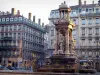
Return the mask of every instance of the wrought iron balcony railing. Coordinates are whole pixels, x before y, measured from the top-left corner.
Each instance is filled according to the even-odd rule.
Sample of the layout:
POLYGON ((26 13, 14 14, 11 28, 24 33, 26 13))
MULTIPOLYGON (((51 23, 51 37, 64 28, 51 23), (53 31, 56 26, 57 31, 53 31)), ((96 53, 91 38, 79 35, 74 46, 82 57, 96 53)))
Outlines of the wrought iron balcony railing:
POLYGON ((19 50, 18 47, 19 46, 15 46, 5 45, 4 46, 0 46, 0 51, 7 50, 19 50))
POLYGON ((99 48, 100 50, 100 46, 96 47, 98 46, 80 46, 79 49, 95 49, 99 48))

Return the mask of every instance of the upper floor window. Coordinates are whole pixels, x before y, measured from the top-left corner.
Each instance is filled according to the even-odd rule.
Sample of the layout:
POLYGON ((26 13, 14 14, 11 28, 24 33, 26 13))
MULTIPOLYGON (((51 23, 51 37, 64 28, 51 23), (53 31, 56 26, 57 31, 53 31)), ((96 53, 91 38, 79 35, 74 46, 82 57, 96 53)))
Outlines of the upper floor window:
POLYGON ((82 35, 85 35, 85 28, 82 28, 82 35))
POLYGON ((89 13, 93 12, 92 9, 89 9, 89 13))
POLYGON ((22 17, 19 17, 19 21, 22 21, 22 17))
POLYGON ((5 22, 5 18, 2 18, 2 22, 5 22))
POLYGON ((99 18, 96 18, 96 24, 99 24, 99 18))
POLYGON ((88 12, 88 8, 86 8, 86 12, 88 12))
POLYGON ((8 31, 8 26, 6 26, 5 29, 5 31, 8 31))
POLYGON ((91 25, 92 23, 92 18, 89 18, 88 24, 91 25))
POLYGON ((10 21, 13 21, 13 18, 10 18, 10 21))
POLYGON ((96 8, 96 13, 98 13, 99 12, 99 8, 96 8))
POLYGON ((9 21, 9 18, 6 18, 6 21, 9 21))
POLYGON ((14 21, 17 21, 19 19, 16 17, 15 16, 14 21))
POLYGON ((54 30, 51 30, 51 36, 54 36, 54 30))
POLYGON ((79 9, 79 13, 80 12, 83 10, 79 9))
POLYGON ((88 46, 92 46, 92 39, 90 39, 92 38, 88 39, 88 46))
POLYGON ((21 25, 18 25, 18 30, 21 30, 21 25))
POLYGON ((92 28, 89 28, 89 35, 92 35, 92 28))
POLYGON ((17 27, 17 26, 15 24, 14 29, 15 31, 17 27))
POLYGON ((51 46, 53 46, 54 40, 51 40, 51 46))
POLYGON ((96 35, 99 35, 99 28, 97 28, 95 29, 96 35))
POLYGON ((1 31, 4 31, 4 26, 2 26, 1 31))
POLYGON ((82 25, 85 25, 85 19, 82 19, 82 25))
POLYGON ((84 46, 85 46, 85 39, 82 39, 81 41, 81 45, 84 46))

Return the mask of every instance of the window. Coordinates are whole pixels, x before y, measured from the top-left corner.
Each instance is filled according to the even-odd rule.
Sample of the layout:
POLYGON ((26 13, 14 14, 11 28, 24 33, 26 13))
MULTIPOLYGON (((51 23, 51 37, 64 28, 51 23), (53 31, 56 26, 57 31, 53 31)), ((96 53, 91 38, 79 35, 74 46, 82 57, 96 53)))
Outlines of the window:
POLYGON ((14 21, 17 21, 19 19, 16 17, 15 16, 14 21))
POLYGON ((9 33, 9 36, 12 37, 12 33, 9 33))
POLYGON ((51 30, 51 36, 54 36, 54 30, 51 30))
POLYGON ((5 18, 2 18, 2 22, 5 22, 5 18))
POLYGON ((18 25, 18 30, 21 30, 21 25, 18 25))
POLYGON ((89 56, 92 56, 92 52, 90 50, 89 52, 89 56))
POLYGON ((85 19, 82 19, 82 25, 85 25, 85 19))
POLYGON ((1 31, 4 31, 4 26, 2 26, 1 31))
POLYGON ((86 8, 86 12, 88 12, 88 8, 86 8))
POLYGON ((17 26, 15 24, 14 29, 15 32, 17 27, 17 26))
POLYGON ((6 21, 9 21, 9 18, 6 18, 6 21))
POLYGON ((0 17, 0 21, 1 23, 1 19, 0 17))
POLYGON ((91 25, 92 23, 92 18, 89 18, 88 24, 91 25))
POLYGON ((81 12, 81 9, 79 9, 79 12, 81 12))
POLYGON ((85 28, 82 28, 82 35, 85 35, 85 28))
POLYGON ((12 31, 12 26, 10 26, 10 31, 12 31))
POLYGON ((13 21, 13 18, 10 18, 10 21, 13 21))
POLYGON ((5 37, 8 37, 8 33, 5 33, 5 37))
POLYGON ((82 52, 82 56, 85 56, 85 52, 83 50, 82 52))
POLYGON ((18 40, 20 37, 20 33, 18 33, 18 40))
POLYGON ((92 35, 92 28, 89 28, 89 35, 92 35))
POLYGON ((97 36, 98 34, 99 36, 99 28, 94 29, 97 31, 95 31, 97 36))
POLYGON ((55 41, 51 40, 51 46, 53 46, 53 42, 55 41))
POLYGON ((22 21, 22 17, 19 17, 19 21, 22 21))
POLYGON ((16 33, 14 33, 14 39, 16 39, 16 33))
POLYGON ((82 39, 82 40, 81 44, 82 42, 82 46, 85 46, 85 39, 82 39))
POLYGON ((96 9, 96 13, 99 13, 99 9, 97 7, 96 9))
POLYGON ((99 18, 96 18, 96 24, 99 24, 99 18))
POLYGON ((92 9, 89 9, 89 13, 93 12, 92 9))
POLYGON ((8 31, 8 26, 6 26, 5 29, 5 31, 8 31))
POLYGON ((93 46, 91 45, 92 43, 92 39, 87 40, 89 41, 88 44, 89 46, 93 46))

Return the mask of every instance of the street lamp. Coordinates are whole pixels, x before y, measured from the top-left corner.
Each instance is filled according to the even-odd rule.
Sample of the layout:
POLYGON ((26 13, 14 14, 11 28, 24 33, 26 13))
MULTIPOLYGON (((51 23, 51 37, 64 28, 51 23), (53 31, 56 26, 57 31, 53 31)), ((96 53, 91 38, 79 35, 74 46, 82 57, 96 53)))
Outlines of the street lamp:
POLYGON ((100 41, 98 40, 95 41, 96 45, 96 61, 97 59, 96 64, 96 68, 98 72, 99 70, 99 45, 100 41))

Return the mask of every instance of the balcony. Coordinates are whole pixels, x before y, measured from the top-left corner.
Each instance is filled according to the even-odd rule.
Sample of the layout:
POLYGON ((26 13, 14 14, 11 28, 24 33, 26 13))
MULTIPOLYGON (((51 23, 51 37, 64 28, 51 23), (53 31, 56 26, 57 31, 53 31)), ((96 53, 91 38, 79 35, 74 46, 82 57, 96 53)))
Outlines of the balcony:
POLYGON ((12 41, 12 37, 4 37, 0 39, 2 41, 12 41))
POLYGON ((91 13, 83 13, 85 14, 81 13, 80 16, 81 17, 96 17, 100 16, 100 12, 93 12, 95 13, 89 12, 91 13))
POLYGON ((6 45, 4 46, 0 46, 0 51, 7 50, 19 50, 17 46, 12 46, 6 45))
POLYGON ((99 48, 100 50, 100 46, 96 47, 98 46, 80 46, 80 49, 91 49, 89 50, 94 49, 95 49, 99 48))

